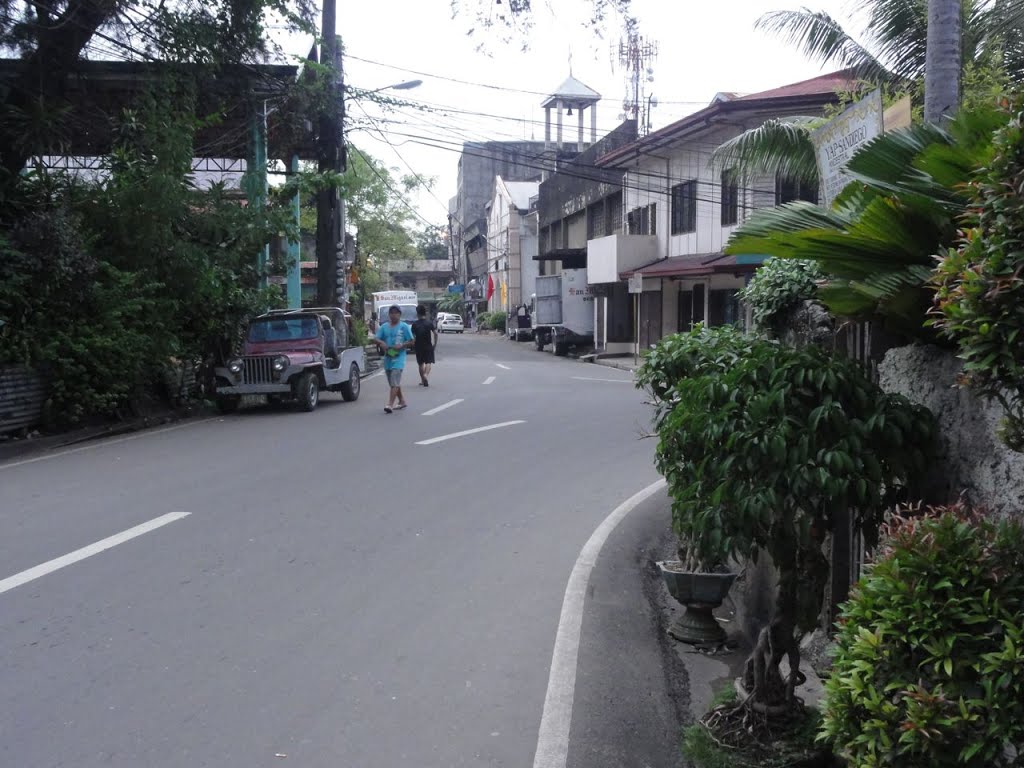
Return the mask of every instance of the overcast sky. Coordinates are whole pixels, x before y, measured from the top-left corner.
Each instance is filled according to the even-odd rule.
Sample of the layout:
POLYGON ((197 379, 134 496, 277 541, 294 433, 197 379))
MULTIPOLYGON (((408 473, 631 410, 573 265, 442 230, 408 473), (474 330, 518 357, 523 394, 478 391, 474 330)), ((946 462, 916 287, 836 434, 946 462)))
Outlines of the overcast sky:
MULTIPOLYGON (((603 39, 581 24, 590 11, 588 0, 534 0, 533 30, 506 43, 497 32, 466 34, 477 20, 469 14, 452 17, 451 0, 373 0, 364 3, 339 0, 338 29, 346 48, 346 81, 353 86, 371 90, 414 78, 425 81, 418 89, 394 93, 436 111, 422 112, 407 108, 388 113, 373 104, 349 105, 350 117, 364 119, 363 108, 377 121, 367 130, 353 131, 351 140, 402 174, 415 173, 435 179, 433 194, 417 194, 409 201, 428 222, 446 223, 448 199, 455 194, 459 145, 466 140, 544 139, 542 96, 553 91, 568 76, 571 51, 573 75, 603 95, 598 114, 599 134, 617 126, 625 92, 625 74, 614 56, 620 36, 616 21, 610 19, 603 39)), ((763 12, 808 6, 847 21, 842 0, 633 0, 641 34, 659 45, 648 90, 660 103, 652 114, 655 129, 705 106, 718 91, 754 92, 813 77, 831 68, 820 68, 753 26, 763 12)), ((478 2, 490 9, 489 0, 461 0, 467 4, 478 2)), ((497 12, 507 8, 507 2, 493 6, 497 12)))

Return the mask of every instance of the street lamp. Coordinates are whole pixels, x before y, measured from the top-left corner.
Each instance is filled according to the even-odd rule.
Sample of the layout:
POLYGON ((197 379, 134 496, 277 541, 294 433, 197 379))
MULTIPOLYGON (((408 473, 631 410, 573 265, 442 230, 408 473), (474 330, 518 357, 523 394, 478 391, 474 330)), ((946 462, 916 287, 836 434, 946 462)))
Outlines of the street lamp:
POLYGON ((414 89, 423 84, 423 80, 415 79, 363 92, 363 95, 369 95, 388 90, 409 90, 414 89))

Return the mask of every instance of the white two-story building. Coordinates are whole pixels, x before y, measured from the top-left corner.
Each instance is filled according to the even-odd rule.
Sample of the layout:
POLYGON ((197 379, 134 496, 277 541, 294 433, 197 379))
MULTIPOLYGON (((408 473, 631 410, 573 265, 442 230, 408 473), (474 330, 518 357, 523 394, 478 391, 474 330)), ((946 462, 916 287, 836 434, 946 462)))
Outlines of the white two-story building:
POLYGON ((488 302, 488 311, 508 312, 529 301, 534 288, 538 267, 535 257, 537 253, 537 235, 535 218, 528 217, 531 199, 537 195, 539 183, 506 181, 499 176, 494 179, 493 195, 485 207, 487 222, 487 273, 494 290, 488 302))
MULTIPOLYGON (((634 341, 643 349, 668 334, 687 329, 700 322, 713 326, 743 321, 744 311, 736 296, 763 258, 724 256, 723 249, 733 231, 753 210, 799 199, 817 201, 818 191, 777 178, 740 178, 732 169, 716 167, 710 156, 719 145, 773 117, 819 116, 857 85, 847 70, 767 91, 749 95, 719 94, 706 108, 600 157, 596 164, 603 169, 619 169, 623 174, 622 233, 588 241, 588 278, 591 283, 625 282, 634 275, 642 275, 642 290, 634 300, 634 341)), ((633 344, 606 344, 603 352, 633 352, 633 344)), ((638 278, 634 278, 634 289, 640 287, 638 278)))

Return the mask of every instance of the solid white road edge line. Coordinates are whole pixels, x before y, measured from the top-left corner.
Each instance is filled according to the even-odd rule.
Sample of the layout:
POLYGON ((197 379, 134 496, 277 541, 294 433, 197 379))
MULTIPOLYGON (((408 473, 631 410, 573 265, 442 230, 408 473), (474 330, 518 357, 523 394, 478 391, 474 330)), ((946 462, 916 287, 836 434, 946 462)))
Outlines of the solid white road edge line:
POLYGON ((53 559, 0 581, 0 594, 99 553, 190 515, 188 512, 172 512, 141 524, 57 558, 53 559))
POLYGON ((510 367, 500 363, 496 363, 496 366, 502 369, 507 370, 511 370, 511 368, 510 367))
POLYGON ((31 458, 0 464, 0 471, 47 460, 113 445, 143 438, 175 431, 222 419, 221 415, 210 417, 157 429, 143 429, 135 433, 118 438, 108 439, 98 438, 85 445, 64 450, 60 450, 31 458))
POLYGON ((464 399, 455 399, 422 413, 423 416, 429 416, 434 415, 464 401, 464 399))
POLYGON ((494 382, 496 378, 495 376, 491 376, 487 378, 483 381, 483 385, 488 385, 494 382))
POLYGON ((565 768, 567 762, 582 621, 589 578, 602 548, 612 532, 625 517, 644 501, 666 486, 666 481, 661 479, 637 493, 612 511, 598 527, 581 550, 570 576, 565 593, 553 653, 533 768, 565 768))
POLYGON ((633 383, 633 379, 619 379, 607 378, 585 377, 573 376, 572 379, 576 380, 619 383, 633 383))
POLYGON ((492 430, 525 423, 525 420, 513 420, 480 427, 449 434, 416 442, 415 444, 426 446, 461 437, 492 430))

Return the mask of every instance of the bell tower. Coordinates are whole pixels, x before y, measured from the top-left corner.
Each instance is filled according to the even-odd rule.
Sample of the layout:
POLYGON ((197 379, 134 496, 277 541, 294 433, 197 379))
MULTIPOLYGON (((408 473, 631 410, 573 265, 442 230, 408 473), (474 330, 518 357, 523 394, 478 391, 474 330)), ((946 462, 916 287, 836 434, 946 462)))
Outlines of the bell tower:
POLYGON ((553 145, 558 151, 564 147, 563 134, 563 116, 571 118, 576 112, 578 131, 575 142, 570 141, 569 144, 577 144, 577 152, 583 152, 587 146, 597 142, 597 118, 596 107, 602 96, 574 77, 570 71, 569 77, 542 104, 545 110, 545 148, 550 149, 553 145), (584 111, 590 109, 590 138, 587 142, 584 111), (556 119, 554 141, 552 141, 552 109, 556 119))

